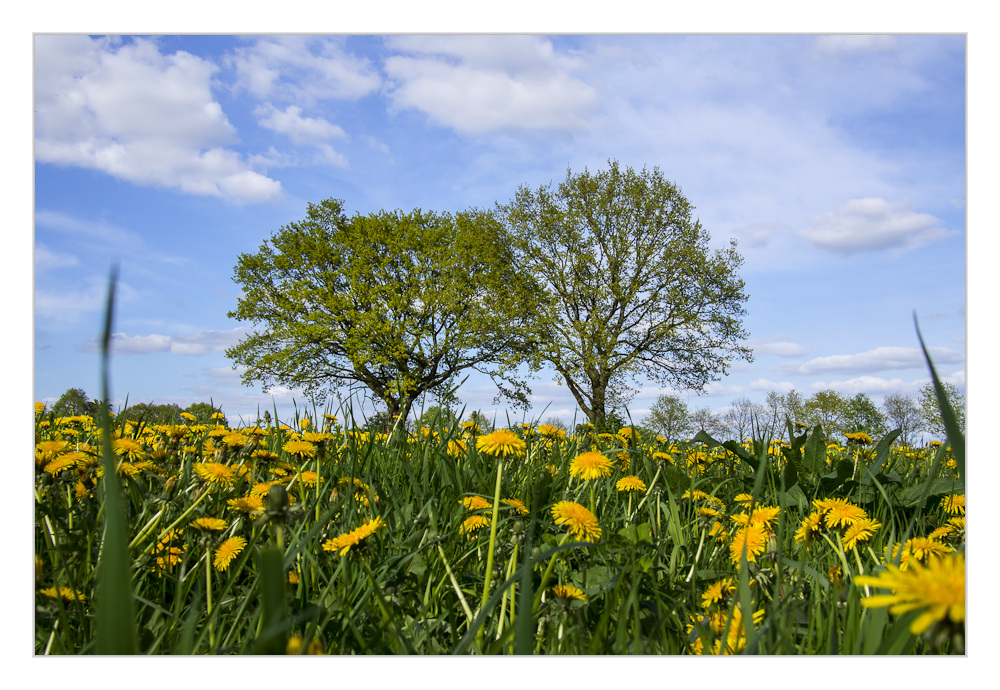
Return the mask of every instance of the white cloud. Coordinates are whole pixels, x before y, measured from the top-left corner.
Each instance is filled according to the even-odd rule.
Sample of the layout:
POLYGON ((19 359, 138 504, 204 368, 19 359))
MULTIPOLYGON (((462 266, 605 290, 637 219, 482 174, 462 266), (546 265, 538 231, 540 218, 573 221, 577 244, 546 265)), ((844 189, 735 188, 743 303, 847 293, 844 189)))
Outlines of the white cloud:
MULTIPOLYGON (((872 372, 894 369, 906 369, 927 367, 922 351, 916 348, 896 347, 880 347, 861 353, 846 355, 835 355, 815 358, 800 365, 789 365, 781 368, 784 372, 808 375, 827 372, 834 373, 849 373, 872 372)), ((936 365, 959 363, 964 361, 963 353, 945 347, 931 347, 927 349, 936 365)))
POLYGON ((323 99, 357 99, 376 91, 381 84, 381 78, 367 59, 354 56, 343 50, 344 39, 314 36, 286 35, 259 38, 251 46, 237 49, 225 62, 235 68, 237 76, 236 86, 260 98, 310 104, 323 99))
POLYGON ((34 254, 34 262, 36 273, 40 273, 52 270, 58 268, 63 268, 76 265, 80 262, 77 257, 69 254, 57 252, 51 250, 43 244, 36 242, 34 254))
POLYGON ((302 117, 302 108, 292 105, 287 106, 284 111, 279 110, 270 103, 264 103, 256 108, 254 112, 260 126, 288 136, 291 141, 300 145, 312 145, 335 138, 346 139, 346 134, 342 128, 322 118, 302 117))
POLYGON ((820 52, 835 54, 863 54, 875 52, 888 52, 897 49, 897 42, 894 35, 872 35, 850 34, 848 35, 830 35, 820 36, 815 39, 814 45, 820 52))
POLYGON ((912 212, 905 202, 890 202, 880 198, 863 198, 850 200, 835 211, 822 214, 814 218, 808 227, 798 233, 815 246, 844 255, 885 250, 909 250, 942 239, 951 233, 941 226, 941 221, 931 214, 912 212))
POLYGON ((280 183, 250 169, 237 152, 223 148, 237 141, 236 131, 211 93, 212 76, 218 69, 213 63, 182 51, 163 56, 153 41, 137 38, 125 44, 83 36, 40 35, 35 37, 35 155, 38 162, 95 169, 138 185, 172 188, 191 194, 220 197, 240 204, 273 200, 281 195, 280 183))
POLYGON ((787 393, 796 388, 795 385, 790 382, 785 381, 781 382, 774 382, 764 378, 760 378, 751 382, 748 387, 752 390, 766 392, 775 391, 781 394, 787 393))
MULTIPOLYGON (((247 331, 246 327, 238 327, 231 330, 208 330, 173 336, 160 334, 138 335, 131 336, 122 332, 113 333, 111 339, 111 350, 113 354, 124 355, 143 355, 161 352, 191 356, 196 356, 220 352, 236 344, 247 331)), ((97 351, 99 347, 97 338, 92 338, 83 345, 84 351, 97 351)))
POLYGON ((864 393, 870 396, 896 392, 915 393, 919 386, 919 382, 906 382, 899 378, 889 379, 865 375, 841 381, 824 382, 820 381, 809 384, 809 389, 817 391, 831 389, 839 393, 849 396, 853 396, 859 393, 864 393))
POLYGON ((804 355, 808 350, 806 347, 796 343, 785 341, 766 342, 760 343, 751 341, 747 344, 753 349, 755 355, 767 356, 790 357, 798 357, 804 355))
MULTIPOLYGON (((107 298, 108 285, 106 277, 92 276, 86 280, 85 286, 72 289, 36 288, 34 294, 34 312, 36 320, 45 320, 49 329, 61 329, 74 325, 82 318, 104 310, 107 298)), ((137 292, 127 283, 119 279, 116 285, 116 303, 133 302, 137 292)))
POLYGON ((413 109, 425 112, 433 122, 463 134, 475 134, 510 129, 576 130, 590 127, 588 117, 598 103, 598 93, 594 88, 572 75, 582 65, 577 59, 556 53, 550 41, 536 36, 396 36, 387 40, 387 46, 407 55, 392 55, 385 60, 385 70, 390 79, 388 94, 396 110, 413 109))

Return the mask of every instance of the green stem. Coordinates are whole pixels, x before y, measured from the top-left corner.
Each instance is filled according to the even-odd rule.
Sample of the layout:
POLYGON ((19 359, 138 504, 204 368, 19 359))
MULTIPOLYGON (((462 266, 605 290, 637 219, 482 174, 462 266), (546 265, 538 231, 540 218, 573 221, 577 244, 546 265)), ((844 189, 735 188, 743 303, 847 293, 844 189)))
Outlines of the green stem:
MULTIPOLYGON (((551 556, 543 575, 533 602, 532 611, 533 615, 537 613, 541 602, 541 598, 553 569, 558 553, 551 556)), ((562 546, 568 539, 571 533, 566 533, 560 541, 558 546, 562 546)))
POLYGON ((209 638, 210 649, 215 649, 215 643, 214 628, 212 614, 212 602, 211 571, 212 566, 211 557, 211 549, 206 545, 206 595, 207 599, 206 614, 208 622, 209 638))
MULTIPOLYGON (((485 606, 490 594, 495 550, 496 535, 498 520, 503 460, 499 458, 497 466, 497 473, 489 542, 482 600, 479 608, 480 612, 485 606)), ((485 621, 477 632, 477 642, 482 646, 485 625, 485 621)))

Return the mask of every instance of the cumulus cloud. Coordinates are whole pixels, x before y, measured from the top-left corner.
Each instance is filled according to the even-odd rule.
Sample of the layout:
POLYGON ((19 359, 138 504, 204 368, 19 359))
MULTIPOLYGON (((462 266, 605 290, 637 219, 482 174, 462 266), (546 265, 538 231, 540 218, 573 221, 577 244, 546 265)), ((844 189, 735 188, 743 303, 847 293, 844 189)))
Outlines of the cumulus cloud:
POLYGON ((764 378, 760 378, 751 382, 749 385, 750 390, 767 392, 774 391, 783 394, 787 393, 796 388, 791 382, 784 381, 780 382, 774 382, 764 378))
POLYGON ((747 343, 753 350, 756 355, 767 356, 790 357, 798 357, 803 355, 809 350, 804 346, 796 343, 785 341, 759 342, 751 341, 747 343))
POLYGON ((302 145, 309 145, 335 138, 346 139, 346 134, 342 128, 322 118, 302 117, 302 108, 292 105, 287 106, 283 111, 278 109, 270 103, 264 103, 256 108, 254 113, 258 118, 258 124, 263 127, 288 136, 294 143, 302 145))
MULTIPOLYGON (((781 368, 785 372, 809 375, 823 373, 850 373, 875 372, 884 370, 922 368, 926 366, 922 351, 916 348, 896 347, 881 347, 861 353, 844 355, 834 355, 815 358, 799 365, 792 365, 781 368)), ((927 349, 936 365, 959 363, 964 361, 963 353, 945 347, 931 347, 927 349)))
MULTIPOLYGON (((143 355, 163 352, 182 355, 195 356, 222 351, 236 344, 247 331, 246 327, 238 327, 231 330, 207 330, 172 336, 162 334, 134 335, 130 336, 126 333, 120 332, 113 333, 111 337, 111 353, 122 355, 143 355)), ((84 351, 96 352, 99 348, 98 339, 94 338, 87 341, 83 347, 84 351)))
POLYGON ((814 218, 807 229, 799 231, 800 235, 816 247, 843 255, 888 250, 906 251, 942 239, 952 233, 942 227, 940 219, 930 214, 913 212, 905 202, 892 202, 879 198, 852 199, 834 211, 822 214, 814 218))
POLYGON ((344 38, 292 35, 259 38, 250 46, 237 49, 226 60, 226 64, 234 68, 237 76, 236 87, 247 91, 258 98, 310 104, 327 99, 357 99, 376 91, 381 86, 381 76, 366 58, 354 56, 344 49, 344 38))
POLYGON ((211 93, 213 75, 218 69, 213 63, 182 51, 163 56, 154 42, 140 37, 126 43, 83 36, 40 35, 35 37, 35 155, 38 162, 95 169, 138 185, 171 188, 190 194, 219 197, 238 203, 269 201, 281 195, 280 183, 252 170, 237 152, 224 147, 237 142, 236 131, 211 93))
POLYGON ((388 46, 400 53, 386 58, 384 67, 390 81, 388 94, 396 110, 413 109, 426 113, 433 122, 463 134, 479 134, 500 130, 536 129, 551 130, 576 130, 589 128, 588 116, 598 102, 598 91, 572 74, 583 65, 573 57, 557 53, 550 41, 538 36, 398 36, 387 39, 388 46))
POLYGON ((853 396, 862 393, 870 396, 896 392, 915 393, 919 388, 919 382, 906 382, 899 378, 888 379, 865 375, 845 380, 826 382, 820 381, 809 384, 810 389, 816 391, 831 389, 839 393, 849 396, 853 396))

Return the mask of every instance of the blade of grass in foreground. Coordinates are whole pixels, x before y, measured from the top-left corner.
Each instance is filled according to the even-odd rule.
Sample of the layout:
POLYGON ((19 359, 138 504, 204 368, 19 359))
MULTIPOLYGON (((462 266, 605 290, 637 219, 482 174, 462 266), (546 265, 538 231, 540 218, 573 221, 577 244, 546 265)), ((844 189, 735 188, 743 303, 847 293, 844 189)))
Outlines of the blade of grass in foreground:
POLYGON ((940 381, 920 332, 919 326, 914 313, 914 321, 918 337, 924 356, 929 368, 948 441, 951 447, 961 483, 964 491, 965 479, 965 439, 954 412, 947 398, 945 390, 940 381))
POLYGON ((112 447, 111 421, 108 408, 110 400, 108 380, 108 367, 112 319, 117 272, 117 266, 113 266, 110 274, 101 353, 102 403, 100 407, 100 421, 102 432, 101 446, 103 467, 104 531, 96 577, 98 597, 97 605, 96 653, 103 655, 135 654, 136 629, 128 549, 127 530, 120 484, 112 447))

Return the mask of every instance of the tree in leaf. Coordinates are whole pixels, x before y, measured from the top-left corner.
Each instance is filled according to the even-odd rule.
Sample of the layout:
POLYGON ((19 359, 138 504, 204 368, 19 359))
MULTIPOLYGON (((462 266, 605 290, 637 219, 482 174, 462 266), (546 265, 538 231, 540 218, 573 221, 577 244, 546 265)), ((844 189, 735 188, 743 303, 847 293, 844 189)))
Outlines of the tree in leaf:
POLYGON ((863 432, 876 441, 888 431, 886 424, 886 418, 877 405, 865 393, 859 393, 847 400, 847 406, 843 429, 845 433, 863 432))
MULTIPOLYGON (((917 402, 926 430, 941 440, 946 439, 946 432, 933 382, 928 382, 919 389, 917 402)), ((946 397, 955 414, 958 425, 964 434, 966 423, 966 405, 964 396, 954 384, 942 382, 946 397)))
POLYGON ((662 435, 669 441, 679 440, 688 436, 691 423, 687 404, 675 395, 661 394, 650 408, 650 413, 643 419, 643 424, 657 435, 662 435))
MULTIPOLYGON (((221 412, 221 409, 214 406, 210 403, 204 402, 197 402, 190 405, 182 411, 194 416, 196 418, 190 423, 195 424, 213 424, 215 421, 212 416, 221 412)), ((187 420, 182 419, 178 421, 182 423, 187 423, 187 420)))
POLYGON ((180 416, 182 409, 176 404, 135 403, 119 413, 119 418, 135 422, 141 421, 144 425, 155 425, 176 424, 184 421, 180 416))
POLYGON ((693 207, 675 184, 667 180, 659 169, 636 171, 611 162, 608 170, 575 174, 570 171, 559 187, 520 188, 511 202, 499 207, 501 218, 515 240, 519 261, 543 283, 547 305, 539 311, 535 363, 554 366, 558 381, 565 383, 592 424, 599 425, 610 408, 625 406, 635 394, 634 382, 650 381, 696 391, 727 372, 731 359, 753 360, 741 322, 747 297, 737 271, 743 261, 733 240, 726 249, 709 250, 709 233, 692 216, 693 207))
POLYGON ((64 392, 52 407, 53 414, 57 417, 63 417, 87 415, 91 414, 93 410, 93 406, 90 402, 85 391, 79 388, 71 388, 64 392))
POLYGON ((810 428, 821 425, 827 440, 831 440, 843 433, 849 409, 848 402, 846 398, 832 389, 826 389, 816 393, 804 402, 802 412, 806 424, 810 428))
POLYGON ((925 423, 919 407, 913 397, 902 393, 892 393, 884 396, 882 406, 886 419, 892 429, 900 429, 900 435, 898 439, 898 443, 909 446, 913 444, 916 434, 925 429, 925 423))
POLYGON ((233 278, 244 292, 230 317, 253 324, 252 332, 225 353, 236 366, 243 366, 243 383, 261 382, 264 392, 276 384, 298 389, 321 404, 331 389, 360 384, 386 405, 389 417, 407 416, 416 397, 453 379, 456 373, 469 369, 489 375, 499 390, 497 398, 506 397, 517 406, 528 406, 529 389, 516 370, 524 359, 540 293, 536 282, 520 268, 502 228, 490 213, 473 210, 450 215, 417 210, 346 216, 341 200, 328 199, 318 204, 309 204, 306 219, 282 227, 253 254, 240 254, 233 278))

